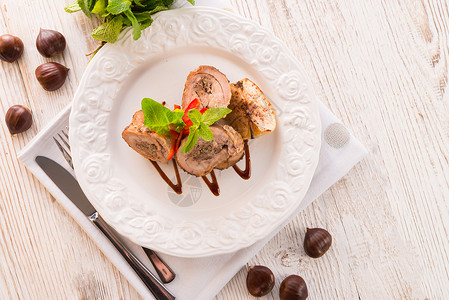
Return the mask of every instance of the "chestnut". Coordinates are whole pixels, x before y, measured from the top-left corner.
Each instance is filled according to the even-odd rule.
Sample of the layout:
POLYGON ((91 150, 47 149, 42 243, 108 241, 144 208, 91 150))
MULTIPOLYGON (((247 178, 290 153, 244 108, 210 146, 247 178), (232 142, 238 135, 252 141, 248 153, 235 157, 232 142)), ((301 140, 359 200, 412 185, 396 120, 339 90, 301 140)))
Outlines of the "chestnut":
POLYGON ((330 247, 332 243, 332 237, 329 232, 324 229, 320 228, 307 228, 307 231, 305 235, 304 242, 304 249, 307 255, 313 258, 318 258, 325 254, 330 247))
POLYGON ((63 52, 66 47, 66 41, 64 36, 60 32, 52 30, 46 29, 41 28, 36 40, 36 45, 37 49, 41 55, 48 58, 53 56, 59 53, 63 52))
POLYGON ((7 111, 5 117, 5 121, 8 128, 11 134, 16 134, 21 133, 27 130, 31 127, 32 123, 32 115, 30 111, 27 107, 20 105, 12 105, 7 111))
POLYGON ((249 268, 246 282, 248 290, 250 294, 256 297, 261 297, 268 294, 273 288, 275 283, 275 279, 274 275, 270 269, 264 266, 257 265, 249 268))
POLYGON ((5 34, 0 36, 0 59, 4 61, 12 63, 13 62, 17 60, 22 54, 24 49, 24 45, 21 39, 15 36, 9 34, 5 34))
POLYGON ((49 62, 41 65, 36 68, 35 73, 37 79, 43 88, 48 91, 53 91, 59 89, 64 83, 66 79, 69 69, 62 65, 58 63, 54 62, 49 62))
POLYGON ((281 284, 280 289, 279 295, 281 300, 305 300, 308 296, 308 291, 307 286, 303 278, 297 275, 290 275, 283 280, 281 284))

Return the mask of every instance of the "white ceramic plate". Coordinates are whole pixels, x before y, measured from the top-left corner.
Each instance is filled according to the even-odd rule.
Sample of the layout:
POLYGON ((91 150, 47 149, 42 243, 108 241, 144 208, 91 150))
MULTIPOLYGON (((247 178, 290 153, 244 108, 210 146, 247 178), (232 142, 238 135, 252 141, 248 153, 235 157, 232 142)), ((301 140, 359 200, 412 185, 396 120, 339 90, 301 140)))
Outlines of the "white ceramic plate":
MULTIPOLYGON (((115 44, 106 44, 89 64, 76 93, 70 118, 70 138, 76 175, 82 188, 102 217, 119 232, 138 244, 168 254, 185 257, 200 257, 232 252, 248 246, 263 238, 281 224, 301 202, 308 188, 317 164, 320 146, 320 124, 317 101, 301 66, 279 39, 256 24, 227 11, 208 8, 188 8, 158 13, 151 27, 145 31, 138 41, 133 40, 128 29, 115 44), (150 163, 130 148, 121 138, 121 132, 131 121, 133 113, 140 109, 140 100, 145 97, 167 102, 169 107, 180 103, 187 74, 200 65, 212 65, 224 73, 232 83, 246 77, 255 81, 272 102, 276 110, 278 125, 274 132, 250 142, 252 177, 245 182, 231 169, 217 172, 221 193, 219 197, 213 196, 201 179, 182 173, 184 194, 178 196, 164 183, 150 163)), ((170 164, 164 169, 174 177, 170 164)))

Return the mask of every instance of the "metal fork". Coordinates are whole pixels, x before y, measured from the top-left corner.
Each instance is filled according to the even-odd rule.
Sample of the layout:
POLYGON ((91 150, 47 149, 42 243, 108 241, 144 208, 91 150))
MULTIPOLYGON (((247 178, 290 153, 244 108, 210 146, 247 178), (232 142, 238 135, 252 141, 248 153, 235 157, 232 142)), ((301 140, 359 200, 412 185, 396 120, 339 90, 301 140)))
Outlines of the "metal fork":
MULTIPOLYGON (((172 269, 156 254, 153 250, 142 247, 144 251, 150 260, 160 278, 163 283, 170 283, 176 276, 172 269)), ((74 169, 73 162, 71 155, 71 151, 69 142, 69 138, 68 134, 65 130, 61 130, 61 133, 57 133, 57 137, 54 136, 53 139, 56 144, 61 152, 66 161, 72 169, 74 169)), ((66 128, 67 132, 68 130, 67 126, 66 128)))

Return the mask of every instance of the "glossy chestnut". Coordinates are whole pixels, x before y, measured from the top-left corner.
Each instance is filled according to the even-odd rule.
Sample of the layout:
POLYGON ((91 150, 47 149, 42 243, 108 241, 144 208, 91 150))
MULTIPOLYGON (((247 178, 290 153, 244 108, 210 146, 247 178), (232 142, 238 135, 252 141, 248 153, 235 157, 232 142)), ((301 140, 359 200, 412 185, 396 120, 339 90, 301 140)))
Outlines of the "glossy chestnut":
POLYGON ((63 52, 66 47, 66 41, 64 36, 59 32, 54 30, 46 29, 41 28, 36 40, 36 45, 37 49, 41 55, 48 58, 53 56, 59 53, 63 52))
POLYGON ((273 288, 275 283, 275 279, 274 275, 270 269, 264 266, 257 265, 249 268, 246 282, 248 290, 250 294, 256 297, 261 297, 268 294, 273 288))
POLYGON ((21 39, 15 36, 9 34, 5 34, 0 36, 0 59, 4 61, 12 63, 13 62, 17 60, 22 54, 24 49, 24 45, 21 39))
POLYGON ((304 249, 307 255, 313 258, 317 258, 320 257, 326 253, 330 247, 332 243, 332 237, 328 231, 324 229, 320 228, 307 228, 307 231, 305 235, 304 242, 304 249))
POLYGON ((58 63, 53 62, 49 62, 41 65, 36 68, 35 73, 37 79, 43 88, 48 91, 53 91, 59 89, 64 83, 67 77, 69 69, 62 65, 58 63))
POLYGON ((32 123, 32 115, 30 111, 27 107, 20 105, 13 105, 7 110, 5 117, 5 121, 8 128, 11 134, 16 134, 21 133, 27 130, 31 127, 32 123))
POLYGON ((308 291, 307 286, 303 278, 297 275, 290 275, 282 281, 279 294, 281 300, 305 300, 308 296, 308 291))

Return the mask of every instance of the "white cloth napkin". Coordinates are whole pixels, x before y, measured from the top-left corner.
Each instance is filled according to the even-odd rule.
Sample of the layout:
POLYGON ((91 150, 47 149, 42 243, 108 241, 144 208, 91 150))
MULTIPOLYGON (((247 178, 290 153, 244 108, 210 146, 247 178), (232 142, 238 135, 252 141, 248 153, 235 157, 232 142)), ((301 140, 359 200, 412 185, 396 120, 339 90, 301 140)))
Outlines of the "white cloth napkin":
MULTIPOLYGON (((353 137, 341 123, 324 105, 320 103, 320 113, 322 125, 322 144, 319 163, 307 194, 301 205, 285 222, 263 240, 249 247, 231 254, 196 259, 175 257, 159 254, 177 274, 176 280, 166 285, 180 300, 201 299, 212 299, 226 284, 264 245, 302 210, 321 194, 342 177, 367 153, 366 149, 353 137)), ((36 156, 41 155, 51 158, 65 167, 74 174, 59 151, 52 138, 63 129, 67 128, 70 111, 70 105, 31 141, 20 153, 19 157, 26 166, 32 172, 96 243, 101 250, 122 273, 144 299, 154 299, 149 291, 132 269, 109 241, 57 187, 38 166, 35 161, 36 156)), ((123 240, 138 257, 152 270, 151 264, 141 248, 137 245, 122 237, 123 240)), ((197 5, 211 6, 232 9, 228 0, 196 0, 197 5)), ((190 5, 184 0, 178 0, 174 4, 175 8, 190 5)))

